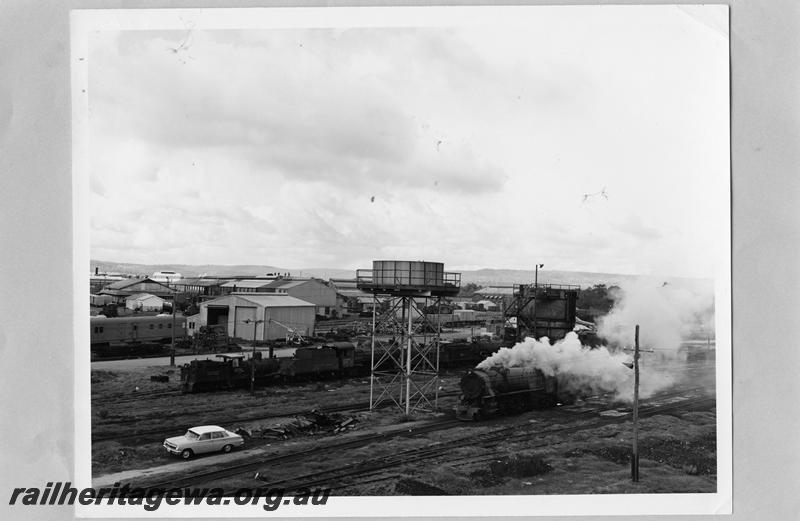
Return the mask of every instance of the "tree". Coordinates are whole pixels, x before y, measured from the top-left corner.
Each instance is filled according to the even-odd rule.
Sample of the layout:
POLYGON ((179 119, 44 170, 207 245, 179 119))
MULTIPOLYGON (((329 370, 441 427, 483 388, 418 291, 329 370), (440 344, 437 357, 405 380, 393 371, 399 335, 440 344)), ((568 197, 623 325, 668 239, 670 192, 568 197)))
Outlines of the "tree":
POLYGON ((589 316, 605 315, 612 309, 615 300, 614 293, 620 289, 616 286, 606 287, 606 284, 597 284, 587 289, 579 291, 577 302, 577 307, 582 310, 586 311, 589 316))
POLYGON ((462 286, 458 295, 460 297, 471 297, 479 290, 483 287, 475 283, 471 282, 463 286, 462 286))

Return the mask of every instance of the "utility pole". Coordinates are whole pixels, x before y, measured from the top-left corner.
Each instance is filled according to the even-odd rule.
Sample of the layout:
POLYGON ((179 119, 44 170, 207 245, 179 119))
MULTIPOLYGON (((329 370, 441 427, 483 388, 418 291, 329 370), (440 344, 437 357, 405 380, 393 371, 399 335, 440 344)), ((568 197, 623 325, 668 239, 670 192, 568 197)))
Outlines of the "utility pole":
MULTIPOLYGON (((171 328, 172 336, 171 343, 170 362, 170 366, 175 367, 175 332, 176 310, 176 295, 173 291, 172 306, 172 324, 171 328)), ((169 288, 170 280, 171 279, 167 278, 167 284, 169 288)))
POLYGON ((251 364, 250 362, 251 370, 250 389, 250 393, 253 397, 255 394, 255 370, 256 358, 255 360, 256 350, 257 324, 263 322, 263 320, 256 320, 246 319, 243 323, 253 323, 254 327, 253 340, 252 345, 251 364))
POLYGON ((534 296, 533 308, 532 329, 532 336, 535 340, 537 338, 536 331, 537 327, 536 320, 536 316, 538 297, 538 269, 543 268, 544 264, 535 264, 535 273, 534 296))
POLYGON ((251 360, 251 371, 250 392, 251 396, 255 395, 254 387, 255 383, 255 367, 256 359, 255 361, 256 346, 257 322, 254 320, 254 327, 253 340, 251 360))
POLYGON ((633 414, 633 433, 631 471, 631 477, 633 482, 639 482, 639 465, 638 442, 638 405, 639 383, 639 325, 637 324, 635 330, 634 372, 634 391, 633 414))
MULTIPOLYGON (((267 336, 268 332, 266 328, 264 332, 265 334, 265 338, 268 342, 268 346, 269 350, 268 355, 270 359, 273 358, 274 354, 274 350, 273 341, 269 340, 267 336)), ((267 322, 267 323, 265 327, 268 328, 270 327, 273 321, 274 320, 270 317, 267 322)))

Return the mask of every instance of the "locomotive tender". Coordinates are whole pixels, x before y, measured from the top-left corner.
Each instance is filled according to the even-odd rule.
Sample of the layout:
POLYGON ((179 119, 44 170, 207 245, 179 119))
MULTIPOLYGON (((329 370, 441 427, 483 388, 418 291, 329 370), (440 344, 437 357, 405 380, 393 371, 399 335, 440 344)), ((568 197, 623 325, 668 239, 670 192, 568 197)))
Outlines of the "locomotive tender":
POLYGON ((528 367, 494 367, 486 370, 474 369, 463 376, 460 382, 462 395, 455 409, 456 416, 459 420, 475 421, 498 414, 512 414, 539 407, 554 407, 557 403, 557 377, 545 375, 540 369, 528 367))
POLYGON ((262 385, 307 378, 317 379, 321 378, 353 375, 358 373, 355 345, 349 342, 333 342, 317 346, 297 348, 293 357, 277 358, 261 358, 261 353, 257 353, 255 358, 234 357, 218 355, 223 360, 194 360, 181 367, 181 391, 187 393, 247 387, 253 374, 257 384, 262 385))
MULTIPOLYGON (((370 358, 367 352, 357 350, 352 342, 328 342, 321 345, 297 348, 293 357, 281 358, 260 358, 260 353, 256 353, 255 363, 243 356, 234 356, 216 355, 222 360, 194 360, 181 367, 181 388, 184 393, 191 393, 243 387, 248 387, 254 365, 256 384, 263 385, 302 379, 319 379, 327 377, 341 377, 370 374, 370 358)), ((440 350, 440 368, 446 368, 470 366, 481 361, 495 351, 499 344, 478 342, 454 342, 442 344, 440 350)))

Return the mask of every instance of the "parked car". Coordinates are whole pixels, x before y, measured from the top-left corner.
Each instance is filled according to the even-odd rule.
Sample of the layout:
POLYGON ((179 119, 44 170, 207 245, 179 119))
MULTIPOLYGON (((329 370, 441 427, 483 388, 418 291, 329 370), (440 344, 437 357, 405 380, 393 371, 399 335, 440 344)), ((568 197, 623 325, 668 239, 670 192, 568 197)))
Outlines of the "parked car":
POLYGON ((189 428, 183 436, 168 438, 162 444, 168 452, 184 459, 188 459, 197 454, 220 451, 228 454, 232 449, 243 445, 244 441, 242 437, 219 426, 209 425, 189 428))

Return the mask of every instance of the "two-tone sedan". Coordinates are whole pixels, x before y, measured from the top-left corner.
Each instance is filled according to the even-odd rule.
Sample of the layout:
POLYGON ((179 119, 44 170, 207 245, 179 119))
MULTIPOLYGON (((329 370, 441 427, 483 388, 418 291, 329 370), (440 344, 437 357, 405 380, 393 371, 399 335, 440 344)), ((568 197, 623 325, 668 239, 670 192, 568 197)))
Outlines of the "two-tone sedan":
POLYGON ((219 426, 209 425, 190 428, 183 436, 168 438, 164 441, 163 445, 168 452, 186 459, 198 454, 221 451, 228 454, 232 449, 243 445, 244 441, 242 437, 219 426))

